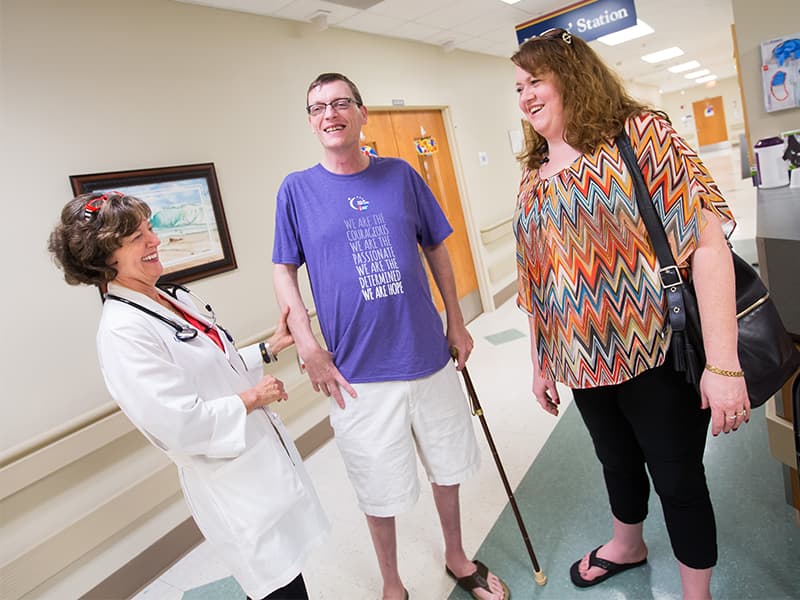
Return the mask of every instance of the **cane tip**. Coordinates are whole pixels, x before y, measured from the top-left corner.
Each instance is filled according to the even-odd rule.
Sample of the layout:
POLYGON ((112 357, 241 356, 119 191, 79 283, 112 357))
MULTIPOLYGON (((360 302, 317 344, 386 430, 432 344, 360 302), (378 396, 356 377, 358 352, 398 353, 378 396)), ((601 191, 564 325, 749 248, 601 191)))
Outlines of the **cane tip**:
POLYGON ((535 571, 535 581, 538 585, 543 586, 547 583, 547 578, 542 571, 535 571))

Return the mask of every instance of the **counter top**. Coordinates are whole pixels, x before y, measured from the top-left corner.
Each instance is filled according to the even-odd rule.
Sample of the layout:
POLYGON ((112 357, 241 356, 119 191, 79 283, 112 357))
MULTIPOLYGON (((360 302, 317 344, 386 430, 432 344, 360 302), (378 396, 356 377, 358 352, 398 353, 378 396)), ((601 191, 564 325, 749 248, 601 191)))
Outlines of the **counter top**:
POLYGON ((756 237, 761 238, 792 240, 800 241, 800 188, 792 188, 785 186, 780 188, 758 189, 757 194, 757 206, 756 237))

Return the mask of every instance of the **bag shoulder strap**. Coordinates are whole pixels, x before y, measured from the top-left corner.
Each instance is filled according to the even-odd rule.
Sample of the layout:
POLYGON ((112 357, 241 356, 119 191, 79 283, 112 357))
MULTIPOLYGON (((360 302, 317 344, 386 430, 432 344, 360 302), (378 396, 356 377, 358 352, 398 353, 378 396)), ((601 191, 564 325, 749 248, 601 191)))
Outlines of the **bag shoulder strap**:
POLYGON ((684 283, 669 246, 663 224, 656 211, 631 144, 629 137, 623 128, 615 140, 622 157, 633 180, 634 196, 642 218, 644 222, 660 266, 659 273, 666 294, 669 311, 669 321, 673 331, 683 331, 686 325, 685 312, 682 292, 680 288, 684 283))
POLYGON ((676 264, 667 240, 662 221, 656 211, 633 150, 629 137, 623 129, 615 140, 630 174, 633 180, 635 199, 642 218, 645 224, 659 262, 662 267, 674 266, 676 264))

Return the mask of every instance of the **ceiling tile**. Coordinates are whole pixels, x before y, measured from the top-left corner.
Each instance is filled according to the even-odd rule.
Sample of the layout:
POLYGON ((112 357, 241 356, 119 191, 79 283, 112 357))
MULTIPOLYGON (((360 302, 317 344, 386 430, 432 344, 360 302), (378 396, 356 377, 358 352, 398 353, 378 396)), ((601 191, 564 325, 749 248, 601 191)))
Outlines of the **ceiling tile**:
POLYGON ((385 0, 370 10, 370 12, 399 19, 411 21, 421 20, 426 15, 443 6, 450 6, 458 4, 459 0, 441 0, 437 2, 433 2, 430 0, 385 0))
POLYGON ((283 7, 291 3, 292 0, 176 0, 179 2, 189 4, 195 4, 237 11, 263 15, 271 15, 283 7))
POLYGON ((400 26, 404 24, 404 22, 395 18, 370 13, 369 11, 363 11, 355 15, 347 18, 338 23, 339 26, 346 29, 351 29, 369 33, 384 34, 391 33, 400 26))
POLYGON ((495 43, 491 41, 476 37, 463 41, 458 44, 458 48, 464 50, 482 53, 493 47, 495 43))
MULTIPOLYGON (((487 0, 461 0, 455 5, 451 5, 439 6, 436 10, 424 16, 424 20, 427 24, 444 28, 453 28, 461 24, 474 20, 487 12, 487 0)), ((491 0, 499 10, 505 5, 498 0, 491 0)))
POLYGON ((417 41, 425 41, 440 31, 440 29, 438 28, 415 22, 407 22, 400 25, 389 34, 395 37, 405 38, 417 41))
MULTIPOLYGON (((496 56, 509 57, 517 48, 515 29, 516 25, 563 7, 568 0, 523 0, 511 7, 497 0, 385 0, 366 10, 352 9, 323 0, 176 0, 183 2, 254 13, 307 22, 309 17, 318 10, 330 11, 328 22, 332 26, 440 45, 444 41, 452 39, 457 47, 496 56)), ((696 60, 721 78, 735 76, 730 25, 732 18, 731 0, 636 0, 637 15, 655 29, 654 34, 613 47, 591 42, 591 46, 624 79, 668 89, 686 87, 695 83, 669 73, 665 68, 679 61, 696 60), (654 65, 643 62, 640 55, 678 44, 686 53, 677 59, 654 65)))
POLYGON ((319 0, 294 0, 294 1, 278 10, 273 14, 277 17, 307 22, 311 15, 320 10, 324 10, 329 12, 328 21, 329 25, 335 25, 344 20, 361 12, 357 9, 350 8, 319 0))

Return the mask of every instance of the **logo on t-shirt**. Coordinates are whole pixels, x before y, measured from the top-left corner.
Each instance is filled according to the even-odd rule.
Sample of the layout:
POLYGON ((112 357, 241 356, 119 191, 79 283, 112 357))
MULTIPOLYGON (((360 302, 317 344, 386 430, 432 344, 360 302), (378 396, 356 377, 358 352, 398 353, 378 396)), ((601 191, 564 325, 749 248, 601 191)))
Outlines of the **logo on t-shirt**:
POLYGON ((367 210, 369 206, 369 201, 360 196, 355 196, 347 198, 351 208, 358 212, 362 212, 367 210))

